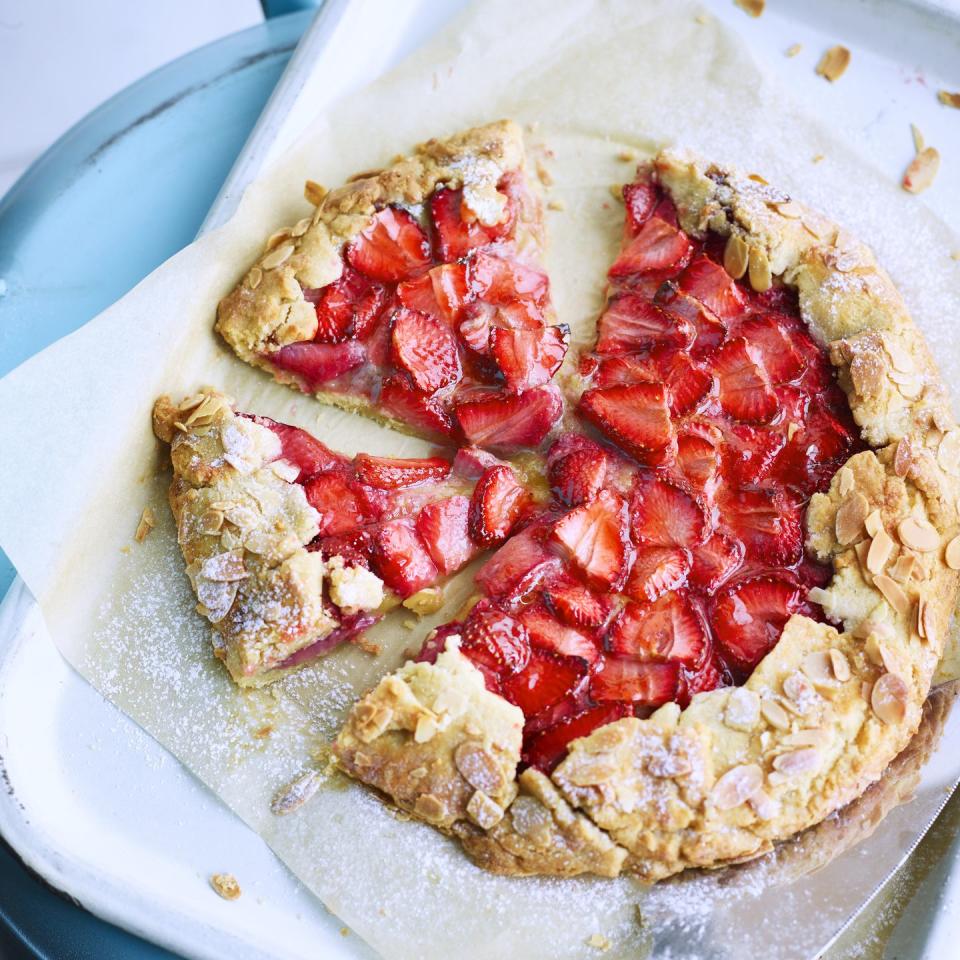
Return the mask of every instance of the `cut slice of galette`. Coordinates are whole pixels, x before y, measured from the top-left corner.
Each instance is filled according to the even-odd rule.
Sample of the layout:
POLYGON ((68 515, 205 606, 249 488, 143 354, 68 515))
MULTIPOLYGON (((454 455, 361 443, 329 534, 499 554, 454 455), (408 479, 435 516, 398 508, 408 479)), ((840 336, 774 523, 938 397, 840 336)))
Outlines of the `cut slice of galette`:
POLYGON ((198 610, 213 624, 215 651, 239 685, 262 685, 356 637, 399 602, 416 613, 434 613, 442 603, 441 584, 481 550, 501 543, 534 507, 533 497, 510 466, 475 448, 464 448, 453 458, 396 459, 359 454, 352 459, 333 451, 303 429, 235 410, 229 397, 206 389, 178 403, 162 396, 154 405, 154 432, 169 445, 174 477, 168 494, 188 575, 198 598, 198 610))
POLYGON ((634 873, 647 880, 757 856, 862 794, 916 732, 959 587, 960 436, 935 366, 895 287, 862 242, 764 181, 678 151, 664 151, 625 188, 626 229, 593 346, 580 359, 573 398, 584 432, 562 435, 546 455, 552 494, 480 569, 473 608, 429 638, 418 658, 384 679, 354 706, 334 746, 338 765, 406 810, 461 840, 469 855, 487 869, 510 874, 634 873))
POLYGON ((360 175, 320 198, 313 187, 314 215, 270 237, 263 255, 219 306, 216 328, 241 359, 272 373, 276 379, 337 406, 377 418, 400 430, 439 440, 474 444, 500 452, 537 447, 555 425, 563 410, 561 394, 552 381, 566 354, 569 328, 556 324, 546 274, 541 265, 543 233, 540 200, 527 176, 522 134, 515 122, 501 121, 420 145, 413 154, 378 172, 360 175))

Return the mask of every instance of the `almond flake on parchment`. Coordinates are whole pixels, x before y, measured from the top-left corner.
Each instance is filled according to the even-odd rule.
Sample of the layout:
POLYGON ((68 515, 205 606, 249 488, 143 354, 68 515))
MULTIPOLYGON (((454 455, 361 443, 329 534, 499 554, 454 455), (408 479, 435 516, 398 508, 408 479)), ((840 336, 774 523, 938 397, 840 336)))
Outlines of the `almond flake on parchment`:
POLYGON ((323 201, 329 191, 325 187, 318 183, 309 179, 305 182, 304 189, 304 196, 307 201, 315 206, 319 206, 323 201))
POLYGON ((911 123, 911 132, 915 150, 915 153, 920 153, 926 146, 924 137, 921 131, 915 124, 911 123))
POLYGON ((135 542, 142 543, 156 525, 156 517, 151 507, 147 506, 143 510, 137 527, 134 536, 135 542))
POLYGON ((736 5, 750 16, 756 18, 760 17, 764 11, 766 0, 735 0, 736 5))
POLYGON ((237 900, 241 895, 242 891, 237 880, 232 874, 226 873, 218 873, 213 875, 209 878, 209 882, 214 891, 221 897, 226 900, 237 900))
POLYGON ((850 62, 851 56, 849 49, 842 45, 836 45, 826 50, 816 68, 815 72, 829 81, 834 82, 841 77, 848 67, 850 62))
POLYGON ((798 43, 794 43, 789 47, 785 51, 785 56, 792 58, 796 56, 801 52, 802 48, 802 44, 798 43))
POLYGON ((958 109, 960 109, 960 93, 956 92, 949 92, 945 90, 940 90, 938 93, 938 99, 941 104, 958 109))
POLYGON ((940 158, 938 151, 933 147, 926 147, 918 153, 907 167, 902 180, 903 189, 914 194, 919 193, 931 186, 939 170, 940 158))

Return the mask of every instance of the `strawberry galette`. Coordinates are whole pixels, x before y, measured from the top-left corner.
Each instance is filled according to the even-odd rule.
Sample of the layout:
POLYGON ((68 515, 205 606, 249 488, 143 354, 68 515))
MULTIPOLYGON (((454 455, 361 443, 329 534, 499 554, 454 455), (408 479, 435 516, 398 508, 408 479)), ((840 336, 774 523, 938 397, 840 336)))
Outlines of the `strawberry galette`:
POLYGON ((538 446, 562 414, 562 396, 552 381, 566 354, 569 328, 555 323, 547 277, 539 263, 542 237, 541 204, 526 176, 522 137, 518 125, 505 120, 444 140, 432 140, 384 170, 360 176, 321 197, 315 187, 310 195, 317 204, 315 215, 271 236, 264 254, 219 306, 217 329, 241 358, 272 373, 276 379, 342 408, 371 415, 399 429, 434 439, 471 443, 506 452, 538 446))
POLYGON ((476 574, 477 595, 459 619, 432 634, 416 661, 385 678, 354 707, 334 746, 338 765, 406 810, 458 838, 478 864, 508 874, 634 873, 653 881, 691 866, 711 866, 758 855, 858 796, 903 748, 916 729, 957 593, 960 437, 930 355, 891 282, 867 248, 825 219, 762 181, 677 152, 663 152, 624 189, 626 228, 592 349, 582 356, 567 393, 580 425, 556 439, 545 456, 550 493, 476 574))

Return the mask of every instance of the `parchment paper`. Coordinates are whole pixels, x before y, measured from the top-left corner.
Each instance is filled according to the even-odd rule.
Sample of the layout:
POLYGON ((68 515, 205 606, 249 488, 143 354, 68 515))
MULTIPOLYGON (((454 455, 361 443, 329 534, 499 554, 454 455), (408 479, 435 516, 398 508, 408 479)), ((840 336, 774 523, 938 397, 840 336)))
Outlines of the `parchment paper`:
MULTIPOLYGON (((242 407, 303 425, 340 450, 413 455, 425 446, 297 396, 233 358, 211 333, 215 305, 259 250, 266 234, 308 213, 300 191, 307 176, 332 185, 425 139, 506 115, 537 126, 528 137, 533 160, 540 158, 556 180, 548 195, 566 207, 550 214, 548 263, 558 315, 587 340, 601 302, 604 273, 619 240, 622 211, 607 191, 634 171, 616 155, 629 145, 642 154, 670 141, 746 167, 829 213, 874 245, 929 339, 949 384, 960 382, 960 356, 950 326, 960 313, 959 266, 948 257, 960 244, 944 225, 805 115, 713 21, 699 22, 697 8, 671 1, 493 0, 475 7, 400 69, 318 118, 306 140, 249 190, 232 222, 173 257, 112 308, 0 381, 4 458, 0 468, 0 540, 36 597, 63 654, 90 682, 161 741, 253 828, 329 907, 388 958, 560 958, 598 955, 587 939, 601 933, 613 945, 607 957, 639 956, 649 938, 635 911, 645 894, 630 881, 505 880, 480 873, 454 846, 423 825, 400 821, 367 793, 332 776, 311 803, 285 819, 268 812, 273 791, 312 763, 316 747, 332 736, 352 699, 459 605, 469 586, 469 574, 450 588, 447 608, 412 632, 393 619, 374 631, 385 650, 378 659, 349 648, 265 691, 239 694, 213 659, 204 622, 196 615, 164 500, 168 481, 149 427, 150 404, 161 391, 180 395, 208 382, 233 394, 242 407), (141 511, 149 503, 162 521, 144 544, 131 542, 141 511)), ((644 912, 678 912, 683 887, 645 899, 644 912)), ((694 895, 702 913, 703 884, 694 895)))

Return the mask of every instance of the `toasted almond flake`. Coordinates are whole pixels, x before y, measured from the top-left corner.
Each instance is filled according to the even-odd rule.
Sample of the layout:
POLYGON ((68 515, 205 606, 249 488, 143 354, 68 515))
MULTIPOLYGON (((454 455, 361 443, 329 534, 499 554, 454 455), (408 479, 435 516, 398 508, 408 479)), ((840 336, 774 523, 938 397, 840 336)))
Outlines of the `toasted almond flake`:
POLYGON ((306 200, 314 206, 319 206, 327 195, 328 190, 320 184, 314 181, 308 179, 305 183, 304 188, 304 195, 306 200))
POLYGON ((766 0, 735 0, 736 5, 749 15, 755 18, 760 17, 764 10, 766 0))
POLYGON ((203 533, 212 535, 219 533, 223 526, 224 520, 224 513, 220 510, 210 508, 201 515, 201 528, 203 533))
POLYGON ((893 608, 901 615, 907 615, 911 608, 911 602, 909 597, 902 587, 886 574, 874 575, 874 583, 893 608))
POLYGON ((883 528, 882 516, 880 510, 877 509, 868 514, 864 522, 867 532, 871 537, 875 537, 883 528))
POLYGON ((814 72, 833 83, 841 77, 848 67, 850 62, 851 56, 849 49, 842 45, 835 45, 827 50, 822 56, 814 72))
POLYGON ((932 147, 926 147, 918 153, 907 167, 902 180, 903 189, 914 194, 919 193, 931 186, 938 172, 940 161, 939 151, 932 147))
POLYGON ((751 287, 757 292, 763 292, 769 289, 772 284, 772 277, 768 258, 766 253, 762 248, 754 246, 750 248, 748 258, 748 277, 751 287))
POLYGON ((818 587, 813 587, 808 591, 807 598, 812 602, 823 605, 830 601, 831 595, 828 590, 818 587))
POLYGON ((802 713, 806 712, 812 700, 817 699, 816 691, 801 671, 795 671, 783 680, 782 687, 787 700, 795 706, 802 713))
POLYGON ((945 561, 948 567, 953 570, 960 570, 960 535, 956 535, 948 544, 945 551, 945 561))
POLYGON ((899 675, 889 672, 884 674, 874 683, 870 697, 871 706, 875 714, 884 724, 893 725, 901 722, 905 717, 909 691, 907 685, 899 675))
POLYGON ((779 814, 780 810, 780 803, 763 790, 760 790, 750 798, 749 803, 759 820, 766 821, 771 820, 779 814))
POLYGON ((896 380, 898 389, 901 395, 907 399, 913 400, 918 398, 922 394, 924 386, 922 382, 919 378, 904 375, 899 378, 890 378, 896 380))
POLYGON ((498 794, 504 787, 504 778, 495 757, 479 744, 472 742, 463 742, 454 750, 454 762, 460 774, 474 789, 483 791, 488 795, 498 794))
POLYGON ((835 680, 828 651, 813 651, 805 657, 801 664, 801 668, 808 678, 815 684, 829 684, 835 680))
POLYGON ((311 218, 307 217, 300 220, 291 230, 291 236, 297 238, 305 234, 309 228, 312 222, 311 218))
POLYGON ((319 789, 321 782, 320 772, 316 770, 310 770, 299 776, 282 788, 274 795, 270 807, 272 814, 279 816, 284 816, 294 812, 306 803, 319 789))
POLYGON ((637 154, 632 148, 626 148, 620 150, 617 154, 617 160, 624 162, 634 162, 637 158, 637 154))
POLYGON ((780 730, 785 730, 790 728, 790 719, 785 709, 778 702, 768 699, 764 699, 761 703, 761 713, 764 719, 773 727, 780 730))
POLYGON ((926 625, 924 616, 927 604, 926 598, 921 596, 918 600, 917 609, 917 618, 916 631, 921 639, 926 639, 926 625))
POLYGON ((792 421, 787 424, 787 431, 788 441, 791 441, 797 433, 801 431, 801 426, 797 423, 792 421))
POLYGON ((544 186, 549 187, 554 184, 554 178, 548 169, 539 161, 536 162, 536 170, 538 178, 544 186))
POLYGON ((835 519, 835 531, 837 540, 840 545, 849 545, 862 536, 869 509, 869 504, 866 498, 862 493, 856 491, 849 494, 842 502, 837 511, 835 519))
POLYGON ((844 498, 853 489, 855 482, 855 478, 853 472, 850 468, 845 466, 841 470, 839 474, 838 490, 840 495, 844 498))
POLYGON ((408 597, 403 602, 403 606, 420 616, 425 616, 436 612, 443 607, 444 595, 442 588, 436 587, 427 587, 408 597))
POLYGON ((900 661, 894 650, 878 633, 874 632, 869 635, 864 645, 864 652, 870 662, 877 666, 881 666, 888 672, 897 673, 900 667, 900 661))
POLYGON ((821 748, 825 746, 829 740, 830 736, 828 731, 823 728, 806 728, 797 731, 782 738, 781 745, 792 747, 814 747, 821 748))
MULTIPOLYGON (((817 154, 813 156, 811 163, 815 164, 819 164, 825 159, 825 155, 821 154, 817 154)), ((804 225, 807 226, 806 222, 804 225)))
POLYGON ((476 790, 471 797, 467 804, 466 811, 471 820, 484 830, 489 830, 502 820, 505 811, 482 790, 476 790))
POLYGON ((585 941, 587 945, 602 952, 608 951, 611 947, 611 941, 601 933, 595 932, 585 941))
POLYGON ((741 279, 747 271, 749 250, 747 245, 739 234, 731 234, 726 243, 724 253, 724 269, 735 279, 741 279))
POLYGON ((925 147, 925 142, 923 134, 915 124, 911 123, 910 125, 913 142, 916 153, 920 153, 925 147))
POLYGON ((259 266, 252 266, 247 275, 247 284, 250 289, 256 289, 262 280, 263 272, 259 266))
POLYGON ((938 99, 941 104, 957 109, 960 109, 960 93, 954 92, 949 92, 945 90, 940 90, 938 93, 938 99))
POLYGON ((280 479, 289 483, 293 483, 298 477, 301 469, 296 465, 285 459, 280 459, 271 462, 270 467, 271 471, 280 479))
POLYGON ((439 728, 435 716, 426 713, 420 715, 417 720, 414 733, 414 741, 417 743, 425 743, 430 741, 436 734, 439 728))
POLYGON ((893 566, 889 571, 889 575, 900 584, 905 583, 909 581, 914 572, 917 561, 912 554, 902 553, 893 566))
POLYGON ((788 777, 793 777, 814 772, 818 769, 821 763, 821 753, 816 747, 805 747, 793 751, 781 754, 774 758, 772 764, 775 770, 788 777))
POLYGON ((898 442, 895 453, 893 468, 896 475, 900 477, 906 476, 914 459, 913 446, 910 437, 904 437, 898 442))
POLYGON ((796 56, 801 52, 802 48, 802 43, 795 43, 788 47, 785 51, 785 56, 792 58, 796 56))
POLYGON ((829 651, 829 655, 834 676, 839 682, 844 683, 850 679, 851 673, 849 662, 843 652, 834 648, 829 651))
POLYGON ((954 429, 944 434, 940 441, 937 452, 937 462, 945 472, 955 475, 960 474, 960 430, 954 429))
POLYGON ((880 530, 877 535, 872 541, 867 556, 867 568, 875 577, 882 572, 889 561, 895 546, 893 539, 884 530, 880 530))
POLYGON ((890 338, 885 338, 884 343, 884 348, 891 360, 896 370, 905 373, 911 373, 917 368, 913 357, 909 350, 902 344, 898 341, 890 338))
POLYGON ((776 210, 784 217, 790 219, 800 219, 804 212, 803 207, 798 203, 792 200, 785 200, 787 201, 778 202, 774 204, 776 210))
POLYGON ((731 693, 727 702, 724 715, 724 723, 733 729, 747 732, 755 727, 760 715, 760 700, 756 693, 744 687, 736 687, 731 693))
POLYGON ((900 521, 897 528, 898 534, 903 544, 920 553, 932 552, 938 549, 940 545, 940 537, 937 531, 927 520, 909 516, 900 521))
POLYGON ((712 787, 710 796, 713 803, 719 810, 727 810, 732 809, 744 803, 762 787, 763 779, 763 772, 758 764, 744 764, 730 769, 723 774, 712 787))
POLYGON ((414 804, 414 810, 420 816, 429 821, 437 821, 442 820, 446 812, 446 808, 442 800, 432 793, 426 793, 418 796, 414 804))
POLYGON ((566 205, 561 199, 551 199, 546 205, 548 210, 555 211, 562 211, 566 210, 566 205))
POLYGON ((283 264, 291 256, 294 251, 294 244, 287 242, 281 244, 271 251, 260 261, 260 265, 263 270, 271 270, 283 264))
POLYGON ((622 185, 612 184, 609 189, 611 194, 615 200, 619 202, 623 202, 623 189, 622 185))
POLYGON ((935 605, 928 601, 924 601, 920 615, 920 624, 922 628, 922 635, 930 644, 936 644, 938 636, 935 605))
POLYGON ((143 542, 150 533, 156 527, 156 517, 151 507, 147 506, 143 510, 137 527, 134 536, 135 541, 139 543, 143 542))
POLYGON ((213 875, 209 878, 209 882, 213 890, 221 897, 226 900, 237 900, 241 895, 242 891, 237 880, 232 874, 226 873, 218 873, 213 875))

